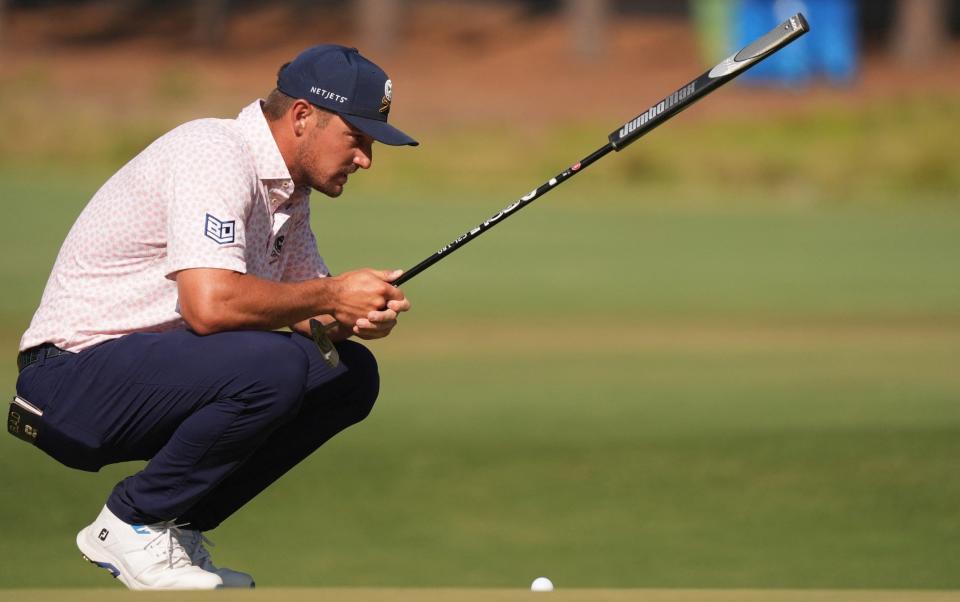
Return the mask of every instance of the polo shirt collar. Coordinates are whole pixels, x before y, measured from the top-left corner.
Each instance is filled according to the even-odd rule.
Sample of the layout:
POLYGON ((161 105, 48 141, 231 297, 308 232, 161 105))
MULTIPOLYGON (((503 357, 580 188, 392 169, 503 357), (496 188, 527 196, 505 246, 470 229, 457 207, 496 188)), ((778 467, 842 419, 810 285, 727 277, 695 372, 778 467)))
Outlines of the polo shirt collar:
POLYGON ((255 166, 258 178, 262 180, 270 180, 290 183, 286 186, 292 193, 294 184, 261 108, 261 101, 258 99, 243 109, 236 119, 240 131, 248 143, 255 166))

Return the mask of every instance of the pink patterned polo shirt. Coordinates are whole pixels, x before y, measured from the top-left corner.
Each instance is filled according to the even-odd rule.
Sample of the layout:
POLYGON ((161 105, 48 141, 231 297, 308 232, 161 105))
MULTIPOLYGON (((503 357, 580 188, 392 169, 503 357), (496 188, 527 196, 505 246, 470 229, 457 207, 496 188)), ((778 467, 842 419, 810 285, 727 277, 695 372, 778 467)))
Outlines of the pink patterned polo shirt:
POLYGON ((164 135, 124 166, 94 195, 71 229, 57 257, 39 307, 20 343, 20 351, 47 342, 73 352, 133 332, 160 332, 187 327, 179 312, 175 272, 192 268, 221 268, 276 281, 298 281, 330 274, 317 250, 315 238, 310 228, 309 188, 295 187, 260 107, 260 100, 249 104, 235 120, 203 119, 189 122, 164 135))

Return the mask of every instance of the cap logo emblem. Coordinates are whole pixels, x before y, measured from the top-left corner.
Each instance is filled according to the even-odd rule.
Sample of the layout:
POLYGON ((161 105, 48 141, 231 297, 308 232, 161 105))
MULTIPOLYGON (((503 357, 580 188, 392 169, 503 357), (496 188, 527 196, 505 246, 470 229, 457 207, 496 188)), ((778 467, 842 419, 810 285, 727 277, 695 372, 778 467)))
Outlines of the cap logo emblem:
POLYGON ((378 112, 384 113, 386 116, 389 112, 392 100, 392 82, 390 79, 386 79, 384 86, 384 95, 381 102, 381 106, 378 112))
POLYGON ((325 100, 338 103, 344 103, 349 100, 349 98, 317 86, 312 86, 310 89, 310 93, 316 95, 325 100))

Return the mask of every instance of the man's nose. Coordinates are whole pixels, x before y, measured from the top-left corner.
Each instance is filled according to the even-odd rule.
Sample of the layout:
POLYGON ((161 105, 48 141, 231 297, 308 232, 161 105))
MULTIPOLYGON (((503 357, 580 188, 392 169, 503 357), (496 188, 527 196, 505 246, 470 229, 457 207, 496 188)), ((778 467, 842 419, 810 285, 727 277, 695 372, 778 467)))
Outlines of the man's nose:
POLYGON ((353 163, 360 168, 365 169, 369 169, 372 164, 372 151, 364 149, 359 149, 356 153, 354 157, 353 163))

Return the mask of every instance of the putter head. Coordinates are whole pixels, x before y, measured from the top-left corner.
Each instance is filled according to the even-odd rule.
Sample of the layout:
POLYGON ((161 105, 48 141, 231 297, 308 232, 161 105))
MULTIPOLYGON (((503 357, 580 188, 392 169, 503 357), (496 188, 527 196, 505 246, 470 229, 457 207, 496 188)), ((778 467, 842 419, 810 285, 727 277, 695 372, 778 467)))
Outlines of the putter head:
POLYGON ((312 338, 319 351, 324 361, 332 368, 338 367, 340 359, 338 352, 328 335, 329 331, 337 326, 336 321, 324 327, 317 319, 309 319, 312 338))

